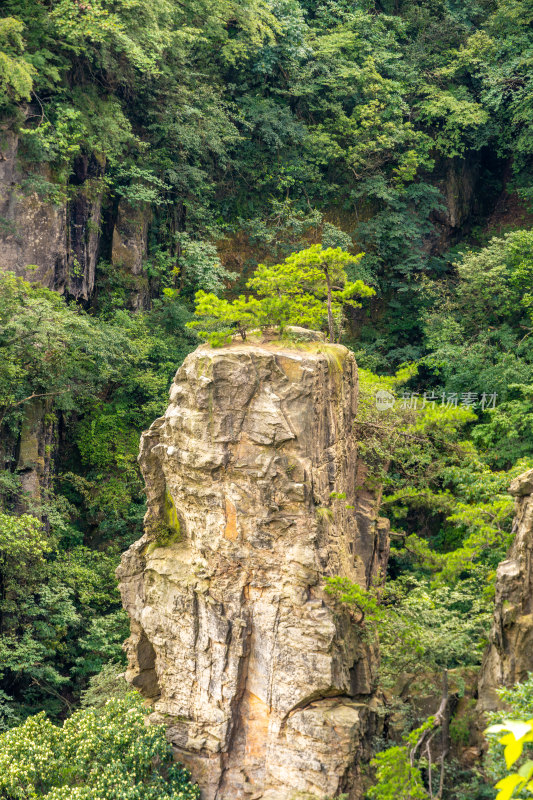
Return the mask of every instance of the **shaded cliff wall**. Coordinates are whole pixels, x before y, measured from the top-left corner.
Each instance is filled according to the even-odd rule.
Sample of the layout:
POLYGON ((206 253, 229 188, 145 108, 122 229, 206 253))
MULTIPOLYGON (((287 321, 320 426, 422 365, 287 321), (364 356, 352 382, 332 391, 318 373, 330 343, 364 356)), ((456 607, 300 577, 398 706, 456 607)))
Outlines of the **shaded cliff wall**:
MULTIPOLYGON (((0 131, 0 269, 12 271, 19 276, 83 301, 90 300, 95 290, 96 266, 100 257, 107 257, 116 268, 124 268, 134 276, 140 276, 146 251, 149 214, 148 209, 133 209, 125 203, 106 203, 104 182, 105 161, 94 156, 78 156, 63 197, 46 166, 32 165, 30 170, 20 159, 19 135, 5 126, 0 131), (56 199, 46 196, 46 190, 54 187, 58 190, 56 199)), ((134 307, 146 302, 146 293, 134 287, 132 291, 134 307)))
POLYGON ((495 690, 501 686, 511 686, 526 679, 528 672, 533 672, 533 469, 512 481, 510 491, 516 498, 516 514, 513 527, 515 537, 507 559, 499 564, 497 572, 494 618, 489 640, 480 675, 478 708, 482 711, 492 710, 499 707, 500 703, 495 690))
POLYGON ((378 655, 346 612, 336 609, 322 588, 324 575, 344 575, 364 586, 385 567, 388 554, 388 524, 378 518, 379 497, 363 488, 365 473, 351 432, 357 405, 357 369, 353 356, 343 347, 309 343, 298 349, 272 344, 235 344, 215 351, 204 345, 188 356, 173 380, 168 410, 142 437, 140 460, 149 498, 144 537, 124 554, 119 572, 123 602, 131 618, 131 637, 127 643, 129 680, 153 701, 153 720, 165 723, 179 759, 187 764, 202 787, 204 800, 325 798, 345 789, 353 799, 362 797, 360 766, 377 723, 374 689, 378 655), (345 493, 345 499, 332 498, 332 492, 345 493))
POLYGON ((39 504, 46 499, 46 494, 51 485, 52 475, 52 455, 56 441, 57 434, 55 417, 49 414, 50 408, 50 403, 48 399, 35 398, 27 403, 24 421, 21 426, 20 437, 16 462, 16 473, 20 480, 21 491, 18 503, 18 510, 22 512, 30 510, 38 513, 39 504))
MULTIPOLYGON (((20 157, 20 139, 11 120, 0 125, 0 269, 8 269, 23 277, 81 300, 89 301, 94 293, 96 265, 100 257, 131 277, 131 305, 135 308, 145 306, 149 301, 148 281, 143 272, 152 209, 146 204, 141 208, 133 208, 115 194, 108 196, 102 179, 106 168, 105 159, 96 155, 78 157, 74 162, 67 189, 68 198, 54 200, 42 189, 45 183, 54 188, 54 179, 48 166, 36 163, 24 164, 20 157), (40 178, 41 188, 37 191, 40 178)), ((440 254, 462 238, 473 224, 480 225, 491 212, 498 196, 478 191, 484 171, 489 167, 499 174, 504 167, 484 164, 483 157, 471 155, 468 160, 442 158, 437 163, 432 180, 442 193, 443 207, 431 217, 436 229, 426 238, 426 249, 433 254, 440 254)), ((229 246, 220 243, 221 256, 226 266, 240 273, 250 257, 261 260, 269 256, 268 252, 253 248, 242 233, 229 240, 229 246)), ((358 213, 349 214, 333 206, 326 215, 347 231, 353 230, 359 222, 358 213)), ((184 225, 185 210, 182 203, 177 203, 172 211, 180 220, 180 230, 184 225)), ((503 188, 499 203, 510 197, 503 188)), ((493 218, 491 223, 498 226, 498 218, 493 218)))
POLYGON ((9 270, 26 279, 36 281, 48 288, 64 289, 67 271, 67 226, 66 204, 55 204, 40 198, 36 191, 24 191, 24 183, 28 175, 18 162, 19 137, 12 131, 3 129, 0 145, 0 269, 9 270))

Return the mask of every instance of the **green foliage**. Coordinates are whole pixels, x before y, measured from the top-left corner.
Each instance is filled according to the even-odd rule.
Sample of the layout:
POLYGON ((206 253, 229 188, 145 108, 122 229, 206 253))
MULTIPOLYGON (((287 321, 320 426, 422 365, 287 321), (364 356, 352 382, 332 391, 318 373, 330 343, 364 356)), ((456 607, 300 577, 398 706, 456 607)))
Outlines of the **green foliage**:
MULTIPOLYGON (((10 705, 0 711, 7 723, 11 717, 23 716, 36 706, 44 706, 54 713, 69 707, 69 700, 61 692, 71 692, 73 683, 95 673, 110 659, 123 660, 121 646, 128 633, 128 619, 121 609, 114 574, 117 555, 78 547, 67 551, 59 549, 57 537, 46 533, 41 522, 30 515, 16 516, 0 513, 0 651, 1 663, 0 678, 10 705)), ((52 530, 57 529, 57 524, 52 516, 52 530)))
POLYGON ((517 0, 499 0, 490 8, 490 12, 480 30, 471 33, 462 47, 453 53, 446 72, 462 79, 474 80, 479 99, 490 115, 494 133, 497 138, 498 150, 501 155, 513 153, 516 185, 523 196, 531 198, 531 144, 532 138, 531 85, 527 78, 531 65, 531 51, 533 11, 530 2, 522 3, 517 0))
POLYGON ((234 331, 239 333, 244 341, 248 330, 259 327, 259 321, 262 309, 261 302, 254 298, 247 298, 242 295, 232 301, 216 297, 212 292, 208 294, 201 290, 196 293, 196 316, 206 318, 201 321, 191 321, 187 326, 196 330, 204 326, 207 330, 198 330, 198 335, 202 338, 208 340, 212 347, 222 346, 230 341, 234 331))
MULTIPOLYGON (((451 312, 455 323, 460 325, 459 332, 469 339, 480 334, 488 328, 507 326, 523 339, 530 317, 530 290, 533 278, 533 230, 519 230, 491 240, 487 246, 478 251, 470 251, 463 254, 461 259, 455 263, 458 280, 456 290, 440 313, 451 312)), ((438 343, 441 334, 436 324, 437 320, 435 312, 428 318, 428 335, 438 343)))
POLYGON ((124 664, 111 661, 104 664, 101 670, 89 679, 88 686, 81 694, 80 705, 85 708, 101 708, 106 705, 110 699, 122 699, 131 693, 131 686, 126 682, 124 672, 124 664))
POLYGON ((237 277, 236 273, 230 272, 223 267, 215 246, 209 242, 192 239, 187 233, 179 233, 177 237, 179 248, 178 264, 175 269, 175 274, 179 275, 180 285, 180 293, 189 293, 199 286, 208 292, 218 294, 223 291, 226 282, 233 280, 237 277))
POLYGON ((470 573, 484 575, 488 587, 493 579, 497 563, 504 558, 510 543, 514 503, 507 490, 511 480, 530 466, 530 459, 519 460, 510 470, 493 471, 467 438, 465 428, 476 419, 470 408, 445 406, 421 402, 417 405, 397 399, 393 408, 384 413, 376 408, 376 392, 380 389, 394 392, 399 383, 416 378, 416 370, 385 379, 360 370, 360 403, 354 428, 362 453, 372 470, 368 480, 384 482, 393 491, 384 493, 383 506, 391 520, 397 545, 392 552, 393 564, 415 563, 436 576, 440 582, 453 584, 470 573))
POLYGON ((0 735, 0 791, 9 800, 17 800, 30 797, 54 800, 101 798, 105 800, 159 800, 163 798, 174 800, 194 800, 199 797, 198 787, 190 782, 190 775, 178 764, 172 763, 172 750, 166 740, 163 726, 146 725, 146 711, 139 696, 130 693, 123 698, 111 699, 103 706, 77 711, 59 727, 51 723, 43 713, 30 718, 22 725, 0 735))
MULTIPOLYGON (((144 510, 143 487, 136 462, 139 432, 164 410, 170 377, 196 340, 185 328, 196 293, 196 329, 215 346, 254 328, 303 324, 353 344, 359 364, 389 374, 382 378, 360 369, 360 401, 354 432, 360 455, 369 468, 366 489, 385 482, 384 510, 394 525, 389 581, 384 591, 331 584, 369 638, 380 635, 383 679, 391 687, 400 669, 415 677, 447 666, 456 671, 477 665, 488 621, 493 574, 511 539, 512 502, 507 483, 531 464, 533 360, 533 233, 525 228, 491 237, 491 230, 528 224, 512 192, 531 200, 531 1, 478 2, 271 0, 187 0, 92 0, 86 3, 4 0, 0 22, 0 110, 3 130, 18 135, 21 180, 12 197, 63 205, 73 197, 103 198, 101 249, 108 259, 118 202, 143 210, 149 222, 148 255, 141 275, 129 275, 126 265, 98 264, 98 288, 85 309, 3 272, 0 276, 0 430, 5 469, 0 474, 0 726, 10 727, 40 708, 62 717, 85 691, 114 692, 126 628, 113 573, 121 550, 140 535, 144 510), (47 428, 52 441, 40 497, 22 498, 15 453, 30 420, 47 428), (445 407, 424 402, 424 393, 498 393, 494 410, 445 407), (374 393, 379 386, 397 396, 394 409, 377 411, 374 393), (417 408, 400 398, 401 388, 420 390, 417 408), (86 162, 99 173, 79 185, 79 167, 86 162), (151 308, 132 314, 135 293, 151 308)), ((381 796, 423 796, 423 769, 410 763, 405 743, 379 761, 381 796)), ((179 536, 177 515, 170 508, 151 545, 168 545, 179 536)), ((49 787, 49 797, 95 795, 95 788, 81 785, 49 787)), ((0 232, 15 239, 20 234, 9 219, 0 220, 0 232)), ((324 525, 333 511, 327 506, 316 510, 324 525)))
MULTIPOLYGON (((493 471, 467 437, 476 417, 469 408, 444 407, 419 395, 415 403, 398 398, 400 385, 413 385, 424 366, 409 366, 386 379, 360 369, 360 402, 354 429, 360 451, 371 470, 366 480, 368 487, 384 480, 386 487, 382 505, 392 522, 393 547, 386 584, 365 590, 343 579, 328 579, 328 591, 353 611, 353 618, 367 638, 378 640, 381 654, 380 682, 395 697, 395 723, 412 724, 408 703, 430 691, 435 674, 447 668, 460 692, 463 675, 480 664, 492 616, 491 586, 498 562, 503 559, 512 540, 513 498, 507 493, 510 481, 531 466, 529 459, 519 460, 508 470, 493 471), (387 391, 396 402, 384 411, 376 406, 376 391, 387 391)), ((427 773, 424 762, 416 764, 405 747, 393 745, 378 756, 372 797, 391 797, 411 791, 427 792, 427 773)), ((487 787, 472 774, 447 789, 446 797, 486 796, 487 787)), ((469 322, 465 306, 464 325, 469 322)))
MULTIPOLYGON (((155 245, 180 272, 170 289, 189 297, 199 288, 217 294, 228 277, 212 244, 223 233, 245 230, 273 261, 321 239, 324 247, 350 247, 355 234, 358 247, 364 249, 379 304, 372 303, 372 317, 356 317, 367 348, 394 365, 422 355, 422 276, 441 274, 448 265, 432 246, 435 218, 443 209, 440 185, 444 165, 441 155, 471 158, 473 174, 486 163, 488 192, 475 192, 486 214, 493 198, 491 187, 502 176, 497 154, 513 161, 518 186, 525 197, 530 183, 530 10, 518 2, 429 4, 407 0, 398 6, 360 2, 348 9, 344 3, 245 0, 242 4, 196 0, 186 3, 100 0, 79 7, 66 0, 47 6, 32 0, 6 0, 5 67, 12 104, 24 100, 28 92, 20 82, 26 69, 34 83, 34 102, 25 122, 19 122, 27 165, 50 164, 57 198, 65 198, 72 167, 78 158, 96 158, 105 174, 100 183, 104 193, 153 206, 155 245)), ((245 272, 261 257, 260 251, 250 252, 245 272)))
POLYGON ((426 791, 419 766, 414 766, 413 751, 422 734, 433 726, 433 720, 431 717, 424 725, 412 731, 402 745, 390 748, 378 754, 371 763, 376 769, 375 783, 366 794, 370 800, 395 800, 400 796, 405 800, 427 800, 430 796, 426 791))
POLYGON ((318 244, 291 255, 283 263, 272 266, 260 264, 247 284, 260 298, 240 296, 231 302, 201 291, 196 294, 196 315, 207 318, 207 324, 196 321, 188 324, 192 327, 206 326, 208 330, 199 332, 200 336, 208 339, 213 346, 229 341, 234 329, 245 340, 248 329, 276 327, 281 331, 289 325, 300 325, 311 328, 321 328, 327 323, 331 342, 339 339, 342 326, 342 314, 344 306, 361 307, 355 297, 367 297, 374 294, 374 290, 359 279, 353 282, 348 281, 345 267, 357 264, 363 255, 353 256, 339 248, 324 248, 318 244))
POLYGON ((264 318, 268 320, 272 316, 274 323, 283 327, 286 316, 291 320, 287 324, 300 324, 315 327, 318 321, 326 315, 330 342, 340 339, 342 324, 342 311, 347 306, 360 309, 361 305, 355 298, 372 296, 376 292, 361 280, 349 281, 346 270, 355 267, 363 257, 362 253, 354 256, 339 248, 324 248, 319 243, 289 256, 283 263, 269 267, 261 263, 247 285, 262 298, 264 306, 264 318), (285 299, 288 307, 284 314, 279 313, 276 294, 285 299), (316 320, 314 326, 307 318, 316 320))
POLYGON ((530 290, 533 280, 533 233, 529 230, 521 230, 491 240, 488 246, 477 252, 469 251, 456 263, 458 282, 454 291, 441 295, 434 310, 427 317, 427 340, 430 353, 422 361, 433 373, 446 391, 497 393, 497 408, 485 412, 480 427, 473 432, 474 441, 486 449, 493 464, 507 468, 518 458, 528 455, 530 419, 528 400, 529 386, 533 380, 533 347, 530 296, 530 290))
POLYGON ((24 46, 24 41, 23 37, 24 25, 21 21, 12 17, 2 17, 0 21, 0 109, 12 101, 29 100, 33 86, 34 68, 23 56, 24 46))
MULTIPOLYGON (((488 752, 484 760, 484 768, 491 783, 498 783, 506 778, 509 770, 509 765, 500 745, 500 741, 495 734, 501 732, 502 728, 498 726, 505 725, 508 720, 530 720, 533 715, 533 677, 531 673, 526 680, 511 687, 501 687, 497 691, 506 709, 488 714, 491 725, 488 730, 488 752), (496 730, 492 731, 492 726, 497 726, 496 730)), ((530 793, 523 787, 513 785, 514 792, 513 797, 522 798, 530 797, 530 793)), ((526 758, 531 745, 526 745, 526 758)), ((505 743, 512 742, 510 735, 505 743)), ((510 782, 505 785, 509 786, 510 782)))
MULTIPOLYGON (((44 532, 41 522, 34 517, 26 514, 15 516, 0 512, 0 680, 9 692, 13 691, 22 674, 37 686, 42 683, 55 687, 60 686, 64 679, 57 670, 55 648, 60 647, 67 627, 77 623, 78 619, 69 590, 52 575, 49 582, 43 584, 43 573, 47 572, 46 556, 53 548, 53 544, 44 532)), ((17 715, 12 706, 1 710, 4 720, 17 715)), ((7 693, 2 692, 4 699, 8 698, 7 693)))
POLYGON ((40 497, 26 498, 34 516, 12 514, 20 500, 20 482, 13 471, 4 472, 0 481, 1 524, 0 607, 0 688, 3 700, 1 710, 6 726, 41 708, 54 715, 64 714, 91 678, 107 661, 123 662, 122 644, 128 633, 127 617, 122 611, 114 572, 122 549, 141 535, 144 506, 143 486, 136 462, 139 434, 165 407, 169 382, 179 361, 191 348, 179 306, 172 300, 159 301, 149 315, 134 315, 124 310, 111 311, 104 320, 88 314, 48 290, 34 287, 5 272, 0 278, 0 397, 4 451, 11 471, 17 466, 8 459, 24 426, 46 424, 55 432, 59 419, 69 430, 68 442, 63 444, 54 486, 42 486, 40 497))
POLYGON ((473 101, 466 87, 462 86, 451 90, 443 90, 436 86, 428 86, 423 92, 424 97, 418 105, 418 112, 421 120, 434 129, 434 144, 446 156, 452 157, 464 154, 465 147, 478 127, 483 126, 488 120, 488 112, 478 103, 473 101))
POLYGON ((84 676, 97 674, 104 664, 113 661, 124 665, 124 655, 122 646, 129 634, 129 619, 124 610, 120 609, 92 619, 87 625, 87 632, 79 639, 78 643, 81 655, 76 658, 77 664, 73 670, 73 674, 84 676))
POLYGON ((69 305, 55 293, 46 289, 32 287, 26 282, 9 273, 0 275, 0 414, 3 424, 15 424, 23 417, 26 405, 32 396, 54 398, 55 407, 67 412, 89 397, 116 373, 126 353, 131 350, 128 340, 121 329, 101 326, 75 306, 69 305))
MULTIPOLYGON (((533 720, 524 721, 506 719, 501 723, 491 725, 484 733, 489 734, 497 734, 507 730, 506 735, 499 739, 499 743, 505 747, 504 752, 505 763, 509 771, 522 755, 524 747, 533 741, 533 720)), ((499 780, 495 787, 499 790, 496 800, 510 800, 511 796, 519 797, 524 790, 527 794, 521 796, 531 796, 533 792, 533 760, 529 759, 522 763, 518 770, 499 780)))
POLYGON ((0 512, 0 556, 3 596, 13 589, 13 580, 18 571, 39 569, 42 565, 44 556, 51 548, 50 542, 44 534, 40 521, 31 515, 24 514, 16 516, 0 512))
POLYGON ((530 444, 533 439, 533 384, 526 385, 510 383, 507 387, 507 395, 508 399, 499 404, 495 409, 487 413, 487 421, 477 426, 472 432, 473 440, 479 448, 485 451, 490 462, 498 467, 515 462, 528 456, 532 450, 530 444))
POLYGON ((483 587, 479 575, 453 588, 446 586, 431 586, 428 581, 409 576, 387 581, 385 587, 366 590, 344 578, 330 578, 326 580, 326 591, 354 612, 354 622, 363 627, 368 637, 378 639, 381 658, 381 684, 391 689, 400 677, 405 682, 444 669, 455 669, 479 665, 490 625, 492 611, 490 599, 483 595, 483 587))

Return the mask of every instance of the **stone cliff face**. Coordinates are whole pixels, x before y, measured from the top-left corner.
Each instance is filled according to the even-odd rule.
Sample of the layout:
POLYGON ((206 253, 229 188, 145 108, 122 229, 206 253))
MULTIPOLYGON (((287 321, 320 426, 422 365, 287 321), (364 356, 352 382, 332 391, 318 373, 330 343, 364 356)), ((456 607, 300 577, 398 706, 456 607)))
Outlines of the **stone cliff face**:
POLYGON ((516 498, 516 514, 514 522, 515 537, 507 559, 499 564, 497 572, 494 620, 479 680, 479 707, 481 711, 493 710, 501 704, 495 690, 501 686, 511 686, 526 679, 528 672, 533 672, 533 469, 512 481, 510 491, 516 498))
POLYGON ((336 608, 322 587, 324 575, 343 575, 366 586, 385 568, 388 551, 388 523, 377 518, 378 497, 363 488, 365 474, 351 430, 357 406, 357 368, 352 355, 344 347, 310 343, 298 349, 274 344, 233 344, 218 351, 203 345, 188 357, 174 379, 167 411, 142 437, 140 461, 147 487, 146 533, 123 557, 119 573, 123 603, 131 618, 128 679, 153 701, 153 720, 165 723, 178 758, 187 764, 202 787, 204 800, 324 798, 346 790, 352 799, 363 796, 358 769, 377 724, 374 685, 377 655, 346 612, 336 608))
POLYGON ((38 506, 44 499, 52 481, 52 455, 56 437, 56 428, 54 417, 49 414, 50 406, 49 398, 35 398, 26 404, 25 417, 21 426, 16 471, 21 483, 21 491, 18 506, 19 511, 24 512, 28 510, 28 503, 38 506))
POLYGON ((37 193, 26 186, 28 176, 18 161, 19 138, 12 130, 0 130, 0 248, 1 252, 0 269, 9 270, 26 279, 36 281, 48 288, 55 288, 64 284, 67 260, 67 222, 65 205, 42 200, 37 193))
POLYGON ((146 253, 149 212, 145 209, 132 209, 125 203, 106 205, 108 219, 102 220, 104 161, 92 156, 80 156, 75 160, 68 188, 68 199, 53 199, 43 195, 44 187, 54 188, 49 171, 44 167, 26 167, 20 157, 20 138, 12 129, 0 127, 0 270, 9 270, 25 279, 81 300, 89 300, 94 294, 97 262, 100 257, 109 258, 116 269, 123 268, 132 275, 132 306, 137 307, 146 303, 146 281, 141 279, 142 263, 146 253), (106 245, 102 254, 102 242, 107 238, 106 245))

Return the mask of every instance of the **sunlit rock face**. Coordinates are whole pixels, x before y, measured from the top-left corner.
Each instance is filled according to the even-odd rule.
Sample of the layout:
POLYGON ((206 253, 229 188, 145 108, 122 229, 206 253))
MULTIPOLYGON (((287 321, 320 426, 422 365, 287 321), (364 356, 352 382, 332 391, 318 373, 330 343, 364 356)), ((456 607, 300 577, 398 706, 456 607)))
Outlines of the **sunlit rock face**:
POLYGON ((502 706, 495 691, 499 686, 511 686, 526 679, 529 672, 533 672, 533 469, 514 479, 509 490, 516 498, 516 511, 513 527, 515 537, 507 559, 499 564, 497 571, 494 619, 489 641, 480 675, 478 708, 483 711, 492 710, 502 706))
POLYGON ((142 437, 140 460, 148 496, 145 535, 125 553, 119 572, 123 601, 131 619, 128 679, 153 701, 152 721, 165 723, 178 757, 200 783, 204 800, 327 798, 345 790, 352 800, 363 796, 360 767, 377 724, 374 690, 377 654, 348 613, 338 608, 323 588, 323 576, 341 574, 365 587, 383 572, 388 554, 388 526, 377 515, 379 496, 364 488, 365 473, 352 432, 357 406, 357 367, 352 354, 344 347, 309 341, 298 345, 236 342, 219 350, 203 345, 185 359, 172 384, 169 409, 142 437))

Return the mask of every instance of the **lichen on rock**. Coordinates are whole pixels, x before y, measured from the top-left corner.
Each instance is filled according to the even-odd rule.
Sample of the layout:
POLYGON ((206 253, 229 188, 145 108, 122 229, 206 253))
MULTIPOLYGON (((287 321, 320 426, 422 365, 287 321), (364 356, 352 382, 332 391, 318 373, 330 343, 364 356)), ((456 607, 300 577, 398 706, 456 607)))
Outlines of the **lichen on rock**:
POLYGON ((204 345, 188 356, 173 382, 168 410, 142 437, 140 459, 149 499, 145 535, 124 554, 119 572, 123 602, 131 618, 128 679, 153 701, 153 721, 164 722, 178 758, 189 766, 206 800, 325 798, 346 790, 352 800, 362 797, 360 765, 377 724, 375 689, 377 654, 350 619, 323 590, 323 576, 342 575, 365 586, 385 567, 388 550, 388 527, 378 516, 378 495, 363 487, 365 472, 352 431, 357 405, 357 366, 348 349, 310 341, 294 346, 280 342, 236 343, 217 350, 204 345), (168 496, 179 520, 180 536, 162 546, 154 532, 161 521, 168 526, 168 496))

